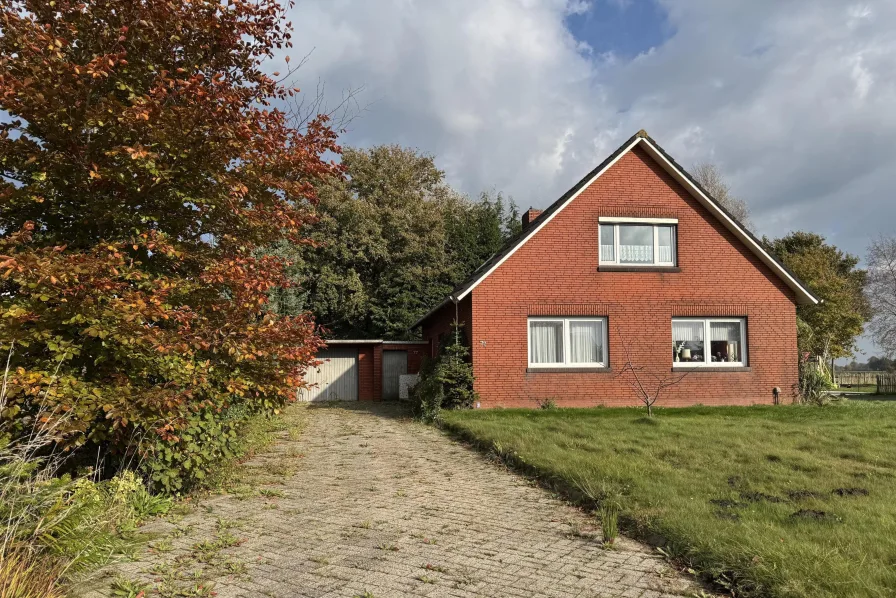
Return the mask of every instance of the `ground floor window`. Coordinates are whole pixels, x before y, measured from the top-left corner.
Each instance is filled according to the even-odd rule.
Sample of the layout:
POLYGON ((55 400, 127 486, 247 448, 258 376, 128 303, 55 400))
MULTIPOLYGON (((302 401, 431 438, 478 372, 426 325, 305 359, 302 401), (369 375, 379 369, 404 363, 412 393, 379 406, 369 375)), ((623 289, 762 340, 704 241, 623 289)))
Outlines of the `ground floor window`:
POLYGON ((746 318, 673 318, 672 323, 673 361, 679 364, 697 366, 743 366, 747 364, 746 347, 746 318))
POLYGON ((572 318, 534 317, 528 319, 528 347, 530 367, 605 367, 607 362, 607 333, 606 318, 572 318))

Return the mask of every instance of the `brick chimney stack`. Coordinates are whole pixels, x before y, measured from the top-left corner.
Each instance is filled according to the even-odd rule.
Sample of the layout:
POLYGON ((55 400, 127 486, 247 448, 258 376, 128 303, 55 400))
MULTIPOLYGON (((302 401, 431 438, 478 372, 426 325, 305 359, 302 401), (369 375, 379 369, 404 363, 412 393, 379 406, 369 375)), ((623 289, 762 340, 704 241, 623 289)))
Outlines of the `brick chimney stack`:
POLYGON ((527 212, 522 215, 522 226, 525 230, 542 212, 542 210, 538 210, 531 207, 527 212))

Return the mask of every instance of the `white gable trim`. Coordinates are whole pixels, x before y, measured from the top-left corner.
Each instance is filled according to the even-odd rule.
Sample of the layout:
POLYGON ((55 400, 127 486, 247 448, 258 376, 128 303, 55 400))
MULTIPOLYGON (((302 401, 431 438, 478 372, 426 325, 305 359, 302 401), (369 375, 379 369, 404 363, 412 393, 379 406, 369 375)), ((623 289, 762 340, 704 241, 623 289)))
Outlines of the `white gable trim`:
POLYGON ((799 304, 816 304, 820 301, 781 265, 737 222, 718 207, 717 203, 706 195, 674 164, 652 143, 646 137, 638 136, 613 159, 531 231, 494 265, 481 275, 468 287, 456 296, 450 297, 451 301, 458 302, 471 293, 473 289, 498 268, 547 224, 596 180, 638 144, 643 143, 648 154, 682 185, 715 216, 763 262, 785 282, 795 293, 799 304))
POLYGON ((608 169, 632 149, 642 138, 635 138, 625 149, 594 176, 575 193, 568 198, 558 209, 554 211, 542 222, 530 232, 510 251, 488 270, 481 275, 476 281, 465 290, 451 299, 456 302, 461 300, 465 297, 479 284, 506 261, 510 257, 523 245, 527 242, 539 231, 545 226, 560 212, 573 201, 608 169))
POLYGON ((640 224, 678 224, 678 218, 655 218, 633 217, 599 217, 598 219, 599 223, 640 224))
POLYGON ((718 206, 717 202, 706 195, 674 164, 669 161, 663 152, 658 149, 649 139, 639 137, 639 141, 643 141, 648 154, 657 161, 705 207, 715 216, 765 264, 777 274, 797 294, 797 303, 818 305, 819 301, 810 290, 806 288, 757 242, 741 225, 718 206))

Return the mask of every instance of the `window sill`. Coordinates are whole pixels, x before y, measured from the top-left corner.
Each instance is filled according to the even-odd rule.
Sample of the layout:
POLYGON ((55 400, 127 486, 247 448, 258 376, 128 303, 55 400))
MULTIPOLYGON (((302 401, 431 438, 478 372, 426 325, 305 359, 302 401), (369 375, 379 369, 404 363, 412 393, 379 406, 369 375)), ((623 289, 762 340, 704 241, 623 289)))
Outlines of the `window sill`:
POLYGON ((729 367, 709 366, 672 366, 672 372, 707 372, 711 373, 728 372, 752 372, 751 367, 747 366, 733 366, 729 367))
POLYGON ((541 367, 537 368, 529 367, 526 371, 527 374, 532 373, 612 373, 612 369, 608 367, 541 367))
POLYGON ((599 265, 597 270, 600 272, 650 272, 673 273, 678 273, 682 270, 677 266, 640 266, 618 265, 607 264, 605 265, 599 265))

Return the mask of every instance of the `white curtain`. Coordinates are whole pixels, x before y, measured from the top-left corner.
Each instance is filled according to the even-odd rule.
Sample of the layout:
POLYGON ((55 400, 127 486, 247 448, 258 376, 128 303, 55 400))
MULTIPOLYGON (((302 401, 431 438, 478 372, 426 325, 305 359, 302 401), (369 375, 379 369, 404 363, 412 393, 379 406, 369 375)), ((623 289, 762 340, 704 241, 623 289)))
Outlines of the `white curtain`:
POLYGON ((710 336, 712 341, 717 341, 740 342, 740 324, 737 322, 710 322, 710 336))
POLYGON ((570 321, 570 362, 575 363, 603 363, 603 323, 598 321, 588 322, 582 322, 570 321))
POLYGON ((620 244, 619 251, 621 263, 653 263, 653 245, 624 245, 620 244))
POLYGON ((600 260, 603 262, 611 262, 615 261, 614 254, 614 246, 611 244, 608 245, 602 244, 600 246, 600 260))
POLYGON ((720 360, 731 362, 737 362, 741 360, 741 352, 740 348, 741 336, 741 328, 739 322, 710 322, 710 336, 712 343, 713 360, 720 360))
POLYGON ((657 228, 658 246, 658 260, 662 263, 669 263, 673 262, 673 243, 672 226, 660 226, 657 228))
POLYGON ((704 326, 703 322, 682 321, 673 321, 672 326, 673 342, 686 342, 703 341, 704 331, 704 326))
POLYGON ((530 329, 530 364, 562 363, 563 329, 563 323, 551 321, 534 321, 529 323, 530 329))

